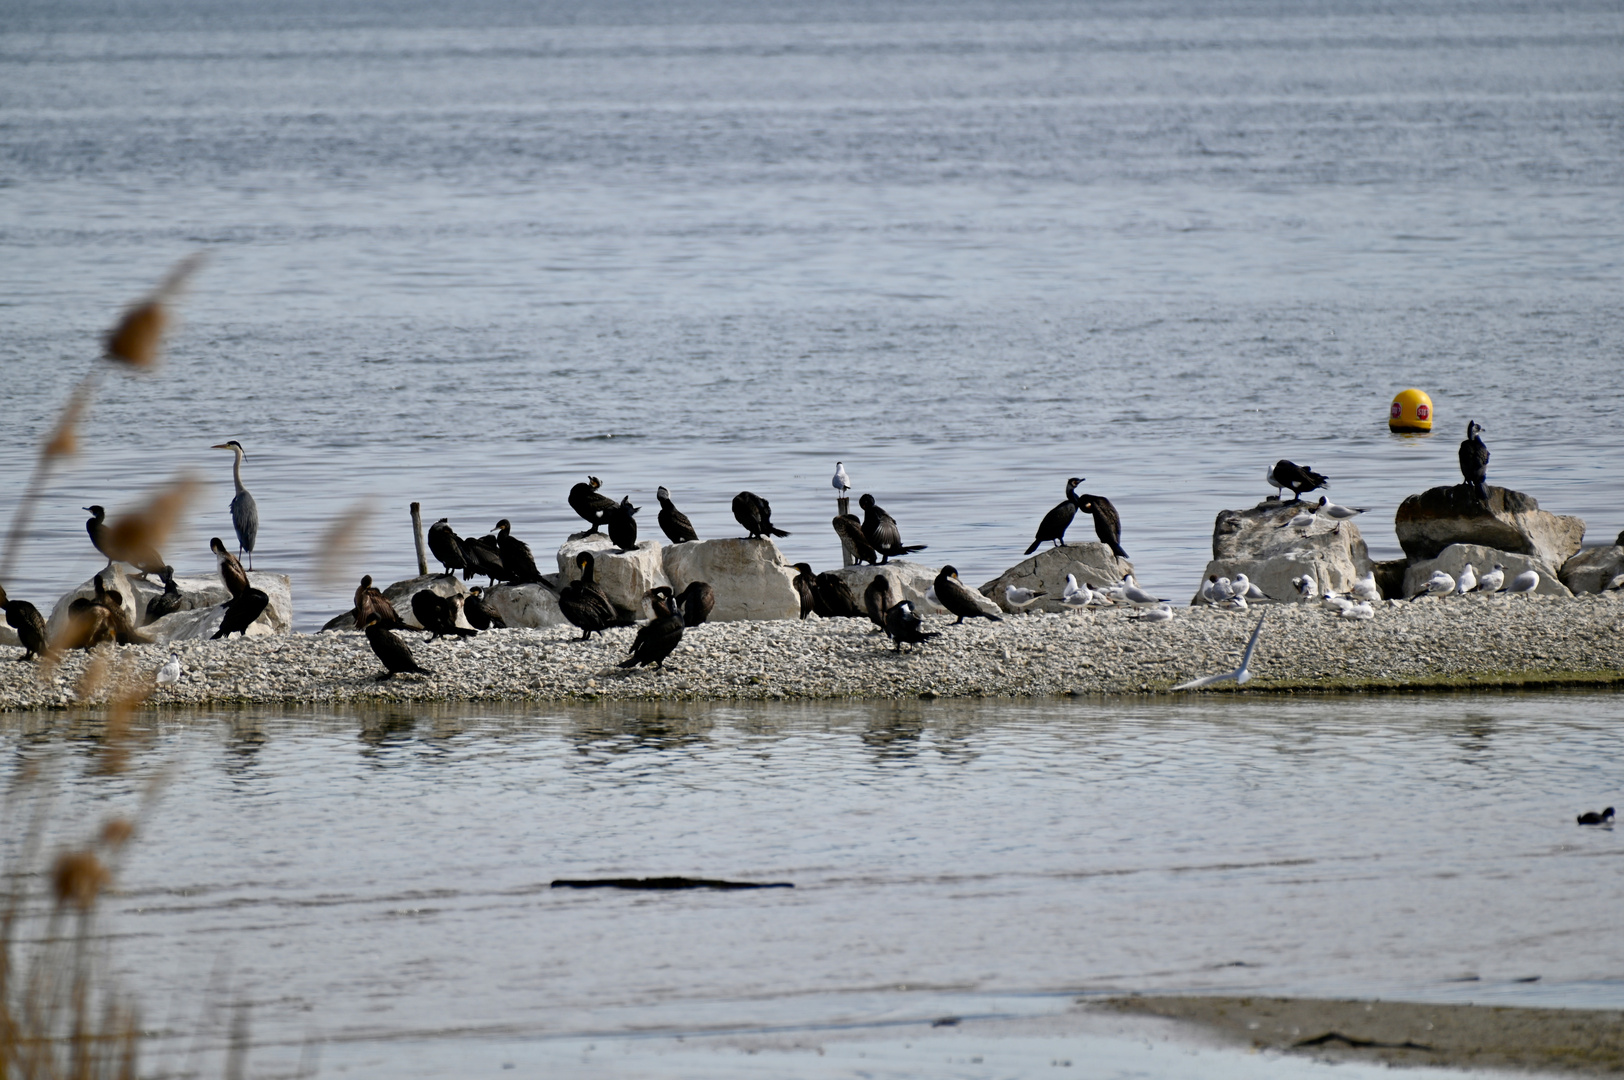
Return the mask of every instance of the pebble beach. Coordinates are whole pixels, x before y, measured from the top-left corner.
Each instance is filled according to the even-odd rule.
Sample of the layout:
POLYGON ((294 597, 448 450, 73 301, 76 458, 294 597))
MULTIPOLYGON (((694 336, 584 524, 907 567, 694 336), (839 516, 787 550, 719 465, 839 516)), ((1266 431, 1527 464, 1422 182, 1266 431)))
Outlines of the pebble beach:
MULTIPOLYGON (((1624 599, 1611 592, 1577 597, 1473 596, 1384 603, 1369 621, 1346 620, 1316 603, 1255 605, 1247 613, 1201 608, 1180 609, 1169 622, 1138 621, 1125 609, 1013 616, 999 623, 928 617, 926 628, 940 635, 898 653, 868 622, 853 619, 711 623, 688 630, 664 669, 621 669, 636 629, 618 627, 583 643, 573 628, 492 630, 463 641, 426 642, 421 631, 401 634, 430 676, 404 675, 380 682, 381 667, 361 633, 275 635, 176 644, 185 671, 178 684, 151 688, 145 707, 203 706, 232 703, 329 703, 391 701, 739 700, 1024 697, 1165 693, 1184 680, 1234 669, 1259 617, 1266 619, 1247 685, 1228 682, 1201 692, 1277 693, 1603 685, 1624 681, 1624 599)), ((92 654, 71 653, 48 675, 37 664, 0 663, 0 710, 53 709, 100 703, 147 687, 171 650, 161 646, 101 647, 92 654)))

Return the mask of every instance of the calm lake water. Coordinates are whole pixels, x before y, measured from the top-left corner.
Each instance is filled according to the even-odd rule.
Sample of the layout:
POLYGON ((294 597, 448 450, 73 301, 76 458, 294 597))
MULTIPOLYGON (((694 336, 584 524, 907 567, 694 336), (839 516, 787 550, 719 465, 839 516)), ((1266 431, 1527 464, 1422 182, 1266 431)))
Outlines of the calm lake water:
POLYGON ((1624 883, 1619 832, 1575 826, 1574 814, 1619 801, 1615 735, 1624 713, 1616 694, 1253 701, 711 705, 228 713, 155 717, 127 775, 93 776, 94 726, 62 713, 0 716, 0 751, 9 781, 24 762, 45 767, 63 840, 110 814, 140 813, 140 826, 103 925, 118 978, 144 1002, 158 1062, 184 1056, 206 999, 250 1002, 257 1067, 271 1073, 315 1051, 327 1075, 435 1076, 516 1063, 547 1075, 1027 1075, 1022 1057, 1064 1049, 1139 1076, 1260 1075, 1256 1057, 1203 1056, 1063 1030, 998 1040, 999 1023, 1059 1019, 1077 997, 1127 991, 1203 991, 1574 1006, 1624 1007, 1624 918, 1610 899, 1624 883), (553 879, 667 874, 794 883, 792 891, 654 893, 553 890, 553 879), (827 1041, 834 1053, 745 1054, 740 1041, 786 1038, 804 1047, 827 1041), (929 1020, 967 1018, 926 1053, 929 1020), (142 811, 140 790, 161 767, 161 795, 142 811), (955 1052, 965 1068, 943 1074, 929 1064, 955 1052))

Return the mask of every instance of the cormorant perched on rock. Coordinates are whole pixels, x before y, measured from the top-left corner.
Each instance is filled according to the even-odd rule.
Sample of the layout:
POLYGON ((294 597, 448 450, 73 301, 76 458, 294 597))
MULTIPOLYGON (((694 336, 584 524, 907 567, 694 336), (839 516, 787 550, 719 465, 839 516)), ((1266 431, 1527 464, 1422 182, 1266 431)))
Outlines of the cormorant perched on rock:
POLYGON ((90 649, 101 643, 115 641, 115 632, 112 625, 112 616, 107 608, 88 599, 80 598, 71 603, 66 625, 59 634, 56 644, 60 649, 90 649))
POLYGON ((816 592, 814 584, 815 574, 810 564, 802 562, 793 565, 798 574, 792 582, 800 599, 800 619, 804 620, 816 607, 816 592))
POLYGON ((746 528, 752 540, 767 536, 787 537, 790 533, 773 526, 770 519, 771 511, 767 500, 749 491, 742 491, 732 499, 732 511, 737 521, 746 528))
POLYGON ((865 563, 875 566, 879 561, 879 554, 864 536, 860 520, 853 514, 838 515, 832 519, 832 526, 842 542, 843 548, 849 552, 856 563, 865 563))
POLYGON ((250 587, 250 581, 237 558, 231 554, 218 537, 210 539, 210 549, 215 554, 222 579, 232 597, 239 596, 250 587))
POLYGON ((269 605, 269 596, 261 590, 251 587, 225 604, 224 617, 217 631, 211 636, 211 640, 226 638, 235 633, 240 633, 246 636, 246 631, 251 624, 256 621, 269 605))
POLYGON ((980 617, 995 621, 1002 621, 1001 617, 985 610, 983 606, 984 598, 978 593, 971 590, 960 581, 955 567, 949 565, 942 568, 933 583, 938 602, 951 613, 958 617, 953 625, 961 624, 966 617, 980 617))
POLYGON ((822 618, 865 618, 866 614, 843 579, 832 571, 817 574, 813 582, 814 594, 814 609, 822 618))
POLYGON ((90 598, 80 597, 73 600, 69 607, 70 614, 84 616, 93 608, 101 608, 106 614, 100 621, 111 639, 122 645, 149 644, 151 640, 136 631, 125 610, 122 593, 106 587, 102 574, 97 574, 93 580, 94 596, 90 598))
POLYGON ((494 628, 499 629, 507 628, 507 624, 487 603, 481 587, 473 585, 464 599, 463 609, 466 620, 476 629, 483 631, 494 628))
POLYGON ((502 562, 504 580, 517 584, 544 583, 540 572, 536 565, 528 545, 512 536, 510 522, 505 518, 498 521, 495 527, 497 540, 502 562))
POLYGON ((245 453, 240 443, 234 439, 222 444, 213 445, 213 449, 228 449, 234 451, 233 477, 236 493, 230 505, 230 511, 236 535, 239 541, 239 558, 244 549, 248 553, 250 566, 256 541, 259 521, 256 501, 243 484, 241 477, 241 466, 245 453))
POLYGON ((1293 502, 1300 501, 1303 495, 1310 491, 1328 486, 1328 478, 1311 470, 1310 467, 1298 465, 1286 459, 1281 459, 1270 469, 1266 471, 1266 481, 1277 489, 1277 498, 1281 489, 1289 488, 1295 492, 1293 502))
POLYGON ((406 625, 393 607, 392 603, 373 584, 371 575, 363 575, 354 596, 354 615, 357 626, 364 627, 370 614, 377 614, 382 625, 387 629, 405 629, 406 625))
POLYGON ((882 631, 887 631, 887 614, 894 605, 890 581, 885 574, 876 574, 873 580, 865 589, 863 601, 865 609, 871 621, 882 631))
POLYGON ((921 643, 931 637, 938 636, 938 632, 923 632, 923 618, 914 608, 910 601, 904 600, 891 607, 886 613, 884 629, 895 645, 896 651, 900 652, 902 644, 907 643, 911 645, 921 643))
POLYGON ((182 610, 185 602, 176 585, 172 567, 164 566, 159 573, 164 585, 164 591, 148 601, 145 612, 145 622, 152 623, 170 614, 182 610))
POLYGON ((431 589, 422 589, 412 596, 411 604, 415 617, 423 628, 431 633, 430 641, 446 636, 473 637, 479 631, 455 625, 459 606, 456 598, 440 596, 431 589))
POLYGON ((38 609, 30 602, 10 599, 4 589, 0 586, 0 608, 4 609, 6 622, 16 631, 25 653, 19 660, 24 661, 36 658, 45 652, 47 645, 46 625, 38 609))
POLYGON ((613 500, 598 493, 602 482, 596 476, 589 476, 587 482, 574 484, 568 495, 568 503, 574 511, 592 526, 587 533, 598 533, 606 512, 618 506, 613 500))
POLYGON ((1045 541, 1051 541, 1057 546, 1063 545, 1066 532, 1073 520, 1078 509, 1075 488, 1086 478, 1074 477, 1067 480, 1065 490, 1065 500, 1048 511, 1039 524, 1034 540, 1024 553, 1030 555, 1045 541))
POLYGON ((1106 544, 1118 558, 1129 558, 1120 545, 1120 534, 1121 528, 1120 517, 1114 505, 1105 497, 1089 494, 1084 494, 1077 497, 1078 508, 1092 515, 1097 536, 1100 542, 1106 544))
POLYGON ((629 497, 623 497, 622 501, 604 513, 604 523, 611 541, 623 553, 634 551, 637 545, 637 526, 635 515, 641 508, 633 506, 629 497))
POLYGON ((894 518, 878 505, 872 494, 865 493, 858 502, 864 513, 861 529, 863 534, 885 563, 893 556, 901 556, 927 549, 925 544, 907 546, 902 545, 899 528, 894 518))
POLYGON ((432 676, 433 672, 420 667, 416 662, 408 646, 382 622, 381 618, 375 611, 368 615, 363 627, 371 648, 387 670, 384 674, 377 677, 377 681, 386 681, 396 674, 413 673, 432 676))
POLYGON ((657 490, 657 498, 661 507, 657 518, 659 526, 673 545, 698 540, 697 534, 689 518, 676 508, 666 487, 660 486, 657 490))
POLYGON ((672 590, 666 586, 659 586, 647 593, 654 610, 654 618, 639 629, 634 639, 629 658, 620 663, 619 667, 652 666, 662 669, 664 661, 681 641, 684 629, 684 619, 672 609, 672 590))
POLYGON ((475 576, 488 576, 492 586, 505 578, 506 572, 502 562, 501 549, 494 534, 483 537, 460 537, 460 547, 466 564, 463 574, 464 582, 475 576))
POLYGON ((98 505, 83 507, 93 516, 86 522, 87 533, 96 549, 109 559, 109 565, 114 562, 123 562, 137 568, 143 576, 159 572, 166 563, 160 554, 149 545, 137 540, 121 543, 105 523, 105 509, 98 505))
POLYGON ((559 593, 558 602, 561 611, 569 622, 583 630, 581 641, 589 640, 591 635, 615 624, 618 617, 614 607, 606 593, 595 581, 595 560, 591 552, 581 551, 576 556, 576 565, 582 572, 582 576, 562 588, 559 593))
POLYGON ((1472 486, 1480 499, 1487 504, 1489 496, 1486 487, 1486 468, 1490 458, 1490 452, 1479 436, 1479 432, 1484 429, 1473 420, 1469 420, 1466 439, 1459 446, 1459 463, 1466 484, 1472 486))
POLYGON ((695 581, 689 584, 683 592, 675 597, 674 602, 683 619, 684 626, 689 628, 703 624, 708 618, 715 605, 715 591, 707 582, 695 581))
POLYGON ((464 552, 461 540, 449 525, 449 518, 443 517, 430 525, 427 535, 428 548, 437 560, 442 562, 445 576, 454 576, 454 570, 468 570, 468 558, 464 552))

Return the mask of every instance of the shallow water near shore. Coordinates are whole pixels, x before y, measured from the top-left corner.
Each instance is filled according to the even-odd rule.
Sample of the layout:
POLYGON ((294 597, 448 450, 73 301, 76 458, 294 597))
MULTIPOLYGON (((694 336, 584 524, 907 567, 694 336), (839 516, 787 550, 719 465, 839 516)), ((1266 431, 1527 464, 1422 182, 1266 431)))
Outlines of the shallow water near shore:
MULTIPOLYGON (((293 1065, 309 1043, 338 1075, 442 1075, 457 1060, 627 1075, 772 1075, 772 1061, 798 1075, 907 1075, 944 1056, 964 1059, 955 1075, 995 1075, 997 1054, 1033 1054, 1051 1036, 1104 1061, 1136 1040, 1063 1023, 1076 998, 1134 991, 1200 991, 1588 1007, 1624 1006, 1624 919, 1608 899, 1624 880, 1620 832, 1575 826, 1574 814, 1618 801, 1613 748, 1624 710, 1616 695, 1573 693, 1163 703, 1106 700, 473 708, 156 713, 139 717, 150 735, 124 776, 90 775, 99 723, 70 713, 0 716, 0 747, 12 775, 25 760, 47 765, 64 822, 133 810, 144 774, 165 767, 161 797, 145 816, 104 925, 120 980, 148 1003, 157 1053, 180 1053, 203 992, 251 1002, 256 1063, 293 1065), (794 890, 659 893, 553 890, 553 879, 668 874, 794 884, 794 890), (962 1018, 952 1031, 921 1043, 941 1017, 962 1018)), ((1121 1061, 1154 1076, 1202 1075, 1154 1040, 1121 1061)))

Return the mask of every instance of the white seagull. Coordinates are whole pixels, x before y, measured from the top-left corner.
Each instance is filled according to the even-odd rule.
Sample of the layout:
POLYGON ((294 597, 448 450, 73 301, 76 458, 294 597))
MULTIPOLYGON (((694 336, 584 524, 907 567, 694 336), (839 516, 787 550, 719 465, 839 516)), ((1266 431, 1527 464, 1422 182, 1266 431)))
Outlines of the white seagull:
POLYGON ((1504 585, 1504 568, 1502 564, 1495 564, 1491 571, 1485 573, 1479 578, 1478 591, 1493 593, 1499 591, 1504 585))
POLYGON ((172 652, 169 661, 158 670, 155 677, 155 684, 160 686, 178 683, 182 673, 182 666, 178 653, 172 652))
POLYGON ((1170 621, 1174 618, 1173 610, 1169 603, 1163 602, 1157 607, 1149 608, 1127 616, 1130 620, 1139 621, 1161 622, 1170 621))
POLYGON ((1328 591, 1323 595, 1322 606, 1331 610, 1342 611, 1354 606, 1354 602, 1333 592, 1328 591))
POLYGON ((831 483, 835 490, 843 497, 851 487, 849 476, 842 463, 837 461, 836 468, 831 483))
POLYGON ((1531 594, 1538 588, 1540 577, 1536 570, 1529 569, 1519 574, 1512 580, 1506 590, 1512 593, 1531 594))
POLYGON ((1144 607, 1151 607, 1168 603, 1168 601, 1156 597, 1139 586, 1131 573, 1125 575, 1119 587, 1122 599, 1137 606, 1144 607))
POLYGON ((1327 497, 1321 496, 1318 506, 1320 512, 1338 521, 1350 519, 1366 512, 1368 508, 1355 508, 1344 506, 1330 502, 1327 497))
POLYGON ((1216 606, 1229 610, 1244 612, 1248 609, 1248 604, 1245 595, 1239 593, 1235 593, 1224 600, 1219 602, 1216 606))
POLYGON ((1340 611, 1340 617, 1348 619, 1368 620, 1375 618, 1375 611, 1373 606, 1368 600, 1352 605, 1340 611))
POLYGON ((1209 575, 1208 579, 1201 587, 1200 594, 1203 599, 1210 604, 1216 604, 1232 595, 1229 579, 1220 577, 1216 575, 1209 575))
POLYGON ((1350 590, 1350 594, 1358 600, 1374 601, 1380 598, 1373 569, 1367 571, 1363 577, 1357 579, 1350 590))
POLYGON ((1292 579, 1292 583, 1297 589, 1301 598, 1306 599, 1312 599, 1317 593, 1317 584, 1315 578, 1310 574, 1305 574, 1300 577, 1292 579))
POLYGON ((1437 596, 1453 593, 1456 587, 1456 582, 1453 576, 1442 570, 1435 570, 1423 587, 1422 592, 1416 594, 1412 599, 1422 595, 1437 596))
POLYGON ((1316 518, 1315 513, 1309 510, 1302 510, 1278 528, 1301 528, 1306 529, 1312 526, 1316 518))
POLYGON ((1478 584, 1478 580, 1473 564, 1467 563, 1458 580, 1457 590, 1459 594, 1464 595, 1474 590, 1478 584))
POLYGON ((1079 586, 1075 575, 1068 573, 1062 596, 1062 602, 1085 592, 1084 587, 1079 586))
POLYGON ((1250 664, 1253 657, 1266 615, 1260 618, 1250 638, 1239 667, 1233 671, 1200 678, 1172 687, 1173 691, 1204 688, 1220 682, 1232 679, 1239 684, 1244 684, 1251 679, 1250 664))
POLYGON ((1246 574, 1242 573, 1236 575, 1231 584, 1232 591, 1237 596, 1241 596, 1248 600, 1267 599, 1267 595, 1259 587, 1252 583, 1246 574))
POLYGON ((1005 598, 1010 607, 1021 610, 1048 594, 1040 590, 1036 591, 1007 584, 1005 591, 1005 598))

